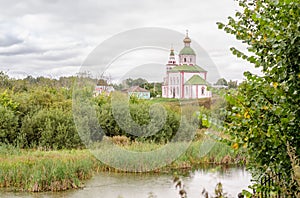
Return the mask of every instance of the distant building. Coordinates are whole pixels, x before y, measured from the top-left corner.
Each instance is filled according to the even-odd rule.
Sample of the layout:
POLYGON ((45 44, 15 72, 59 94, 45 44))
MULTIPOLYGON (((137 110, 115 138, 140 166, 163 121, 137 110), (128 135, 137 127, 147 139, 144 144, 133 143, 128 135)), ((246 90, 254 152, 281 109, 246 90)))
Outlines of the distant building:
POLYGON ((96 84, 94 91, 94 96, 99 96, 97 95, 104 94, 109 95, 113 90, 114 92, 114 88, 113 87, 108 85, 107 81, 103 79, 101 79, 97 82, 97 86, 96 84))
POLYGON ((211 92, 207 90, 208 83, 206 82, 207 72, 202 68, 196 64, 196 55, 194 51, 190 46, 191 40, 188 36, 188 31, 183 41, 184 43, 184 48, 180 51, 179 56, 179 63, 177 64, 175 57, 174 49, 172 48, 170 52, 168 63, 166 65, 166 76, 164 77, 164 81, 162 87, 162 97, 167 98, 195 99, 196 98, 208 98, 212 96, 211 92))
POLYGON ((132 87, 131 87, 127 89, 123 89, 122 92, 124 92, 128 93, 128 96, 134 96, 140 99, 150 99, 150 91, 146 89, 142 88, 138 86, 134 86, 132 87))

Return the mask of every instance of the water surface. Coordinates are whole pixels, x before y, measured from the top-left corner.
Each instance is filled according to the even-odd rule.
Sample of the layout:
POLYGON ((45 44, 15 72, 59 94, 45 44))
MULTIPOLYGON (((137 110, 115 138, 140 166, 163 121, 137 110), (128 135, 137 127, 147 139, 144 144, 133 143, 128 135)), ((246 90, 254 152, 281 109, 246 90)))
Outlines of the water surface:
MULTIPOLYGON (((99 173, 90 180, 86 181, 86 187, 82 189, 56 193, 46 192, 48 193, 16 193, 0 192, 1 197, 24 197, 29 198, 33 197, 56 198, 63 197, 70 198, 68 197, 81 198, 83 197, 94 198, 147 198, 151 195, 157 198, 179 198, 178 191, 175 187, 172 174, 145 174, 103 173, 99 173)), ((207 168, 200 168, 195 170, 182 172, 178 173, 184 184, 187 192, 188 198, 199 198, 204 188, 213 195, 215 187, 218 182, 222 182, 224 191, 227 192, 229 197, 237 197, 237 194, 247 187, 250 183, 251 176, 244 168, 238 167, 213 167, 207 168)))

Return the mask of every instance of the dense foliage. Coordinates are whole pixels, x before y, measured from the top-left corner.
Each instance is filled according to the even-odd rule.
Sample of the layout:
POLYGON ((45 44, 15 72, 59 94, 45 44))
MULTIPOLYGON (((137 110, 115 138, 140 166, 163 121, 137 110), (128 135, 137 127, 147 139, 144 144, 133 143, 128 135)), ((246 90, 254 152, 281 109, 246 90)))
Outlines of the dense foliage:
POLYGON ((218 80, 215 84, 215 85, 219 85, 228 86, 228 82, 225 80, 227 79, 221 78, 219 79, 218 80))
MULTIPOLYGON (((249 168, 251 168, 255 176, 259 177, 265 174, 282 174, 282 179, 271 186, 271 191, 280 191, 289 196, 296 196, 299 191, 294 175, 295 168, 292 164, 288 151, 291 147, 295 150, 294 154, 296 158, 300 156, 300 137, 299 133, 300 125, 300 111, 299 107, 300 101, 299 93, 300 83, 300 20, 300 2, 287 0, 278 1, 270 0, 237 0, 243 11, 237 11, 235 17, 229 17, 229 22, 225 25, 218 22, 219 28, 224 29, 228 33, 235 35, 237 39, 242 41, 247 44, 249 53, 245 53, 235 48, 231 48, 233 54, 246 60, 254 64, 256 68, 261 68, 263 76, 254 75, 249 72, 244 73, 246 80, 239 88, 237 92, 231 94, 228 98, 230 106, 228 113, 228 133, 231 137, 232 144, 236 147, 243 146, 248 148, 248 152, 251 158, 249 168)), ((256 191, 260 191, 265 186, 258 184, 254 185, 256 191)))
MULTIPOLYGON (((129 106, 124 105, 124 103, 116 103, 112 104, 110 97, 100 96, 94 99, 97 102, 98 106, 97 110, 99 122, 104 132, 108 136, 115 136, 122 135, 130 137, 132 139, 143 140, 143 141, 147 140, 157 142, 167 142, 171 140, 175 135, 178 131, 179 126, 181 122, 180 111, 179 107, 172 106, 172 110, 170 106, 165 106, 166 111, 165 113, 161 111, 163 109, 153 107, 151 102, 144 100, 139 100, 136 98, 131 98, 129 106), (150 114, 155 115, 153 118, 155 124, 150 124, 150 114), (166 116, 165 121, 162 117, 166 116), (112 111, 115 109, 115 112, 112 111)), ((179 136, 182 141, 186 136, 184 132, 179 136)), ((186 126, 182 128, 188 128, 188 124, 186 126)))
MULTIPOLYGON (((143 100, 133 97, 129 101, 129 106, 121 102, 112 105, 112 96, 102 95, 93 98, 93 87, 96 81, 88 78, 83 81, 90 81, 91 87, 87 86, 86 88, 74 91, 73 88, 76 77, 62 77, 59 79, 51 79, 42 77, 34 78, 30 76, 24 79, 15 79, 9 78, 5 73, 0 73, 1 82, 0 87, 0 143, 10 144, 22 148, 36 148, 51 149, 80 148, 90 141, 101 141, 104 135, 111 137, 116 136, 126 136, 133 140, 163 143, 173 140, 190 140, 195 129, 191 129, 188 123, 192 123, 199 128, 208 127, 205 123, 204 114, 209 114, 209 110, 202 108, 199 110, 203 113, 199 116, 195 114, 187 118, 181 119, 182 110, 178 101, 173 99, 171 103, 158 102, 164 106, 158 106, 154 100, 143 100), (72 101, 73 96, 84 99, 85 98, 92 104, 91 106, 79 103, 77 104, 72 101), (74 109, 80 109, 81 115, 74 116, 74 109), (151 118, 155 120, 154 124, 150 124, 151 118), (95 114, 89 113, 95 110, 95 114), (180 134, 178 131, 181 125, 180 134), (84 134, 79 132, 84 130, 84 134), (74 118, 77 124, 75 125, 74 118), (75 127, 80 127, 81 130, 75 127)), ((186 115, 193 113, 192 109, 188 109, 189 105, 186 106, 186 115)), ((123 98, 120 101, 129 100, 127 95, 121 94, 123 98)))
POLYGON ((83 146, 78 135, 74 124, 72 112, 72 85, 75 77, 62 77, 58 80, 41 77, 36 78, 30 77, 30 76, 24 79, 11 79, 1 71, 0 76, 1 81, 0 88, 0 143, 9 144, 23 148, 34 148, 39 147, 47 149, 77 148, 83 146))

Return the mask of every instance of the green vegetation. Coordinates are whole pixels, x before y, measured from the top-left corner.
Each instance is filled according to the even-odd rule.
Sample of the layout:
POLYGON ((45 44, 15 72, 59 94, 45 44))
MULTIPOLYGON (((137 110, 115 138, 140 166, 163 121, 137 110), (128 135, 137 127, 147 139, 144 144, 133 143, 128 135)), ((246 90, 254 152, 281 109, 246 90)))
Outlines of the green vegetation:
MULTIPOLYGON (((300 111, 299 107, 300 99, 299 95, 300 83, 300 61, 299 57, 300 53, 300 2, 287 0, 278 1, 268 0, 254 1, 256 0, 238 0, 242 10, 235 13, 235 17, 228 17, 229 21, 227 25, 219 23, 219 28, 223 29, 228 33, 235 35, 237 39, 248 45, 248 55, 234 48, 231 49, 236 56, 244 59, 253 64, 263 72, 263 76, 254 75, 249 72, 244 73, 246 80, 243 84, 239 86, 238 91, 231 93, 228 97, 229 106, 227 116, 228 119, 227 132, 230 138, 230 144, 234 144, 235 147, 246 146, 250 158, 249 168, 252 172, 254 177, 258 179, 265 175, 276 174, 281 173, 281 180, 270 184, 269 192, 274 193, 280 192, 286 196, 293 197, 299 197, 300 191, 299 183, 296 182, 297 168, 299 165, 295 159, 299 159, 300 153, 299 147, 300 143, 299 129, 300 127, 300 111), (288 154, 290 149, 294 150, 293 155, 288 154)), ((266 187, 258 182, 252 187, 259 193, 266 187)))
POLYGON ((87 150, 70 150, 52 151, 30 150, 21 150, 7 146, 0 146, 0 187, 2 187, 16 191, 28 191, 32 192, 49 191, 60 191, 72 188, 79 188, 83 186, 82 181, 89 178, 93 175, 93 172, 98 170, 97 161, 89 154, 87 150))
POLYGON ((228 86, 228 82, 225 80, 227 79, 221 78, 219 79, 218 80, 215 84, 216 85, 221 85, 228 86))
MULTIPOLYGON (((205 134, 206 129, 212 126, 212 117, 220 118, 220 107, 224 105, 222 100, 201 99, 193 101, 185 100, 181 103, 176 99, 166 99, 158 98, 151 100, 142 100, 132 97, 128 102, 127 106, 120 102, 128 97, 121 95, 108 96, 102 95, 92 97, 93 86, 95 81, 90 78, 83 79, 92 86, 87 85, 83 89, 72 91, 75 77, 55 79, 28 77, 24 79, 12 79, 3 73, 0 73, 1 82, 0 87, 0 144, 0 186, 11 190, 36 192, 45 191, 58 191, 82 187, 85 179, 90 178, 96 171, 120 171, 97 160, 84 146, 87 142, 96 146, 109 139, 122 149, 139 152, 152 151, 162 148, 168 143, 175 153, 193 139, 193 132, 197 131, 194 138, 189 147, 178 159, 165 167, 160 166, 154 170, 156 159, 144 160, 139 168, 133 169, 130 164, 123 171, 134 171, 139 172, 152 170, 156 172, 169 172, 175 169, 186 169, 201 164, 244 164, 246 158, 243 150, 237 153, 229 146, 225 146, 218 142, 214 142, 213 137, 205 134), (72 95, 85 101, 86 97, 91 106, 72 102, 72 95), (80 113, 77 125, 74 120, 74 113, 79 107, 83 109, 80 113), (79 131, 80 127, 87 129, 88 133, 82 135, 79 131), (162 125, 150 125, 151 118, 162 125), (133 122, 147 127, 139 128, 133 122), (178 136, 177 132, 180 126, 183 128, 178 136), (118 120, 124 122, 122 128, 118 120), (91 109, 96 113, 88 114, 91 109), (129 131, 138 135, 129 134, 129 131), (181 119, 181 114, 186 115, 181 119), (212 149, 209 145, 215 145, 212 149)), ((120 156, 117 150, 110 150, 106 146, 97 151, 110 155, 120 156)), ((123 163, 128 156, 122 155, 117 163, 123 163)))
POLYGON ((0 111, 2 116, 0 118, 0 142, 23 148, 35 148, 40 147, 52 149, 75 148, 83 146, 78 135, 74 124, 72 112, 72 97, 70 89, 74 78, 69 77, 69 82, 65 83, 66 79, 61 77, 61 83, 60 81, 43 78, 28 78, 21 80, 10 79, 4 74, 0 72, 0 78, 7 80, 6 85, 0 88, 0 111), (61 87, 64 85, 70 87, 61 87))
MULTIPOLYGON (((91 178, 96 172, 103 171, 119 172, 120 171, 104 164, 99 161, 91 154, 89 150, 54 150, 48 151, 44 150, 20 149, 10 146, 0 145, 0 186, 15 191, 28 191, 32 192, 49 191, 58 191, 67 190, 71 188, 79 188, 84 186, 84 180, 91 178)), ((171 173, 173 170, 190 168, 200 164, 244 164, 245 157, 243 153, 237 154, 233 152, 228 145, 224 150, 224 145, 217 143, 207 155, 203 156, 200 150, 200 140, 192 143, 188 150, 178 159, 169 165, 155 170, 153 172, 171 173)), ((127 137, 119 137, 112 140, 117 144, 125 149, 132 151, 147 151, 155 149, 162 145, 151 143, 129 142, 127 137)), ((147 168, 147 163, 143 165, 147 168)))

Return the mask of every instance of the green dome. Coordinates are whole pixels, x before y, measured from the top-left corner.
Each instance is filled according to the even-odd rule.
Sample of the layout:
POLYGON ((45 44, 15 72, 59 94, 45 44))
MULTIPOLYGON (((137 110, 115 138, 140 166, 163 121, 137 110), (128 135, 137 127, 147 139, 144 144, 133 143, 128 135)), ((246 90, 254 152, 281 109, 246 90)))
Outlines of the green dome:
POLYGON ((175 50, 171 49, 170 56, 174 56, 175 54, 174 55, 174 51, 175 50))
POLYGON ((196 55, 194 51, 191 47, 187 46, 186 46, 180 51, 179 55, 196 55))

